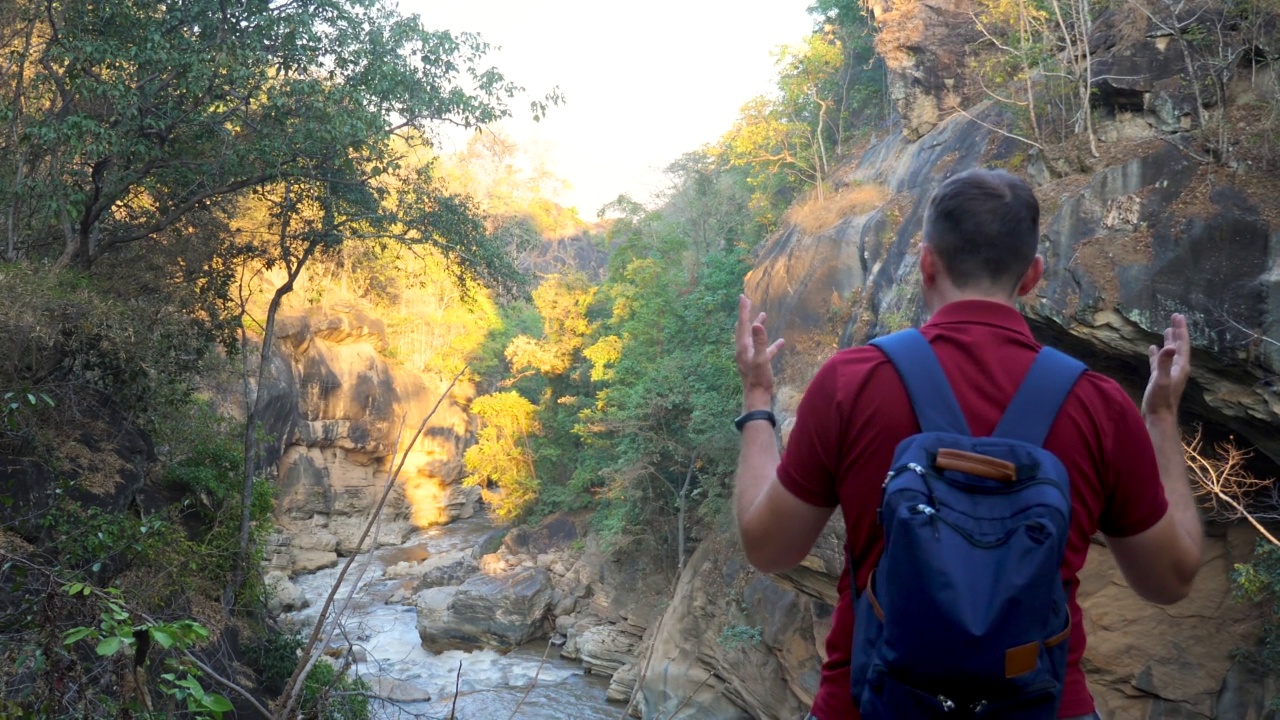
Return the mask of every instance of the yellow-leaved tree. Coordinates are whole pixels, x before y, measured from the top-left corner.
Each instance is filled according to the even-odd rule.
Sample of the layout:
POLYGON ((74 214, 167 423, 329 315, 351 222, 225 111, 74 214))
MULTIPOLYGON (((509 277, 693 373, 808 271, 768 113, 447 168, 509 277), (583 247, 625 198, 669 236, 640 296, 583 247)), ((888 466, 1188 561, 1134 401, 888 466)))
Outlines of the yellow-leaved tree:
POLYGON ((479 397, 471 404, 471 410, 482 422, 475 444, 466 451, 463 459, 469 473, 463 484, 481 487, 483 500, 500 520, 515 518, 537 497, 539 485, 529 444, 529 435, 539 431, 535 406, 516 391, 505 391, 479 397))

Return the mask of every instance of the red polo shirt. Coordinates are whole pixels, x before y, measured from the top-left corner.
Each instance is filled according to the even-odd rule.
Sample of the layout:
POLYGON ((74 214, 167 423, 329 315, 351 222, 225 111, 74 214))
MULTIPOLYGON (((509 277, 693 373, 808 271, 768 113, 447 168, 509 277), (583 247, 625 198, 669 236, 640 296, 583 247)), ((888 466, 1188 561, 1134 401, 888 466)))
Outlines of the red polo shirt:
MULTIPOLYGON (((841 350, 823 365, 805 392, 777 472, 782 485, 800 499, 815 506, 842 508, 858 588, 863 588, 882 547, 882 535, 875 519, 883 481, 898 441, 920 429, 894 367, 880 351, 870 346, 841 350)), ((1078 573, 1085 561, 1092 535, 1098 530, 1112 537, 1130 536, 1152 527, 1168 509, 1152 444, 1135 403, 1112 379, 1087 371, 1074 387, 1050 431, 1044 446, 1063 462, 1071 477, 1072 524, 1061 574, 1067 585, 1073 628, 1069 646, 1069 666, 1060 718, 1087 715, 1095 708, 1079 663, 1085 649, 1085 631, 1077 599, 1078 573)), ((939 309, 921 330, 931 344, 951 384, 973 434, 990 435, 1040 348, 1018 310, 1000 303, 976 300, 951 303, 939 309)), ((840 601, 835 609, 820 686, 812 711, 821 720, 857 720, 848 681, 854 619, 847 562, 838 586, 840 601)))

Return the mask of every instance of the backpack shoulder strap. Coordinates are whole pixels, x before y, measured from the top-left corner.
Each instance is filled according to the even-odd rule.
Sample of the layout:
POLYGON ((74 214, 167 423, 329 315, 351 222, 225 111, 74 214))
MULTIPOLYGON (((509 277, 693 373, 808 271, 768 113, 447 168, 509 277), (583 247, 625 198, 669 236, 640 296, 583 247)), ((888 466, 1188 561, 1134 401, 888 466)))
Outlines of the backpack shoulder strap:
POLYGON ((1086 368, 1083 363, 1053 348, 1047 346, 1042 348, 994 431, 993 437, 1013 439, 1041 446, 1054 422, 1060 409, 1080 376, 1086 368))
POLYGON ((925 432, 948 432, 970 436, 970 430, 949 382, 927 339, 914 327, 874 339, 869 343, 880 349, 891 361, 905 386, 921 430, 925 432))

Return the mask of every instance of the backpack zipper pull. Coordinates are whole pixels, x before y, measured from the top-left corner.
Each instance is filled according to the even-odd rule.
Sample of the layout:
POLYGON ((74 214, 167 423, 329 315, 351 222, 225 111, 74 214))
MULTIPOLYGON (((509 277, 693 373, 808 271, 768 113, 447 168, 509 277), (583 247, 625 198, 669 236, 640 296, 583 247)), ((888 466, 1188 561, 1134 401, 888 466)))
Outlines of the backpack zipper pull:
POLYGON ((921 503, 914 506, 913 510, 926 515, 929 519, 934 531, 935 539, 940 539, 940 533, 937 522, 937 510, 927 504, 921 503))

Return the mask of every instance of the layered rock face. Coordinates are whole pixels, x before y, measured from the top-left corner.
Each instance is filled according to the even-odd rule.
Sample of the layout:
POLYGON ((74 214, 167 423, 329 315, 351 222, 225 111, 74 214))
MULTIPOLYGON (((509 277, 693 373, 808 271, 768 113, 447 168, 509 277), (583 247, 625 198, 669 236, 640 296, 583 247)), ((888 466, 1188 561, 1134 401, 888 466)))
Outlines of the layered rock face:
MULTIPOLYGON (((301 311, 282 311, 277 321, 275 349, 263 388, 264 424, 278 470, 277 522, 284 531, 275 540, 271 566, 286 571, 305 571, 336 564, 338 555, 351 554, 385 486, 393 456, 397 465, 410 438, 446 386, 446 381, 433 380, 390 363, 378 352, 387 346, 382 323, 359 309, 346 307, 314 307, 301 311)), ((443 402, 406 458, 404 468, 388 499, 376 536, 365 543, 398 544, 414 529, 474 514, 479 489, 461 487, 462 455, 472 426, 464 407, 471 390, 457 387, 443 402)))
MULTIPOLYGON (((791 227, 762 246, 745 291, 768 315, 771 335, 788 339, 775 367, 779 384, 776 406, 785 438, 808 380, 833 351, 924 320, 915 270, 925 207, 931 193, 943 180, 972 167, 1003 167, 1032 180, 1042 204, 1042 244, 1047 276, 1022 308, 1037 335, 1114 377, 1137 395, 1147 379, 1146 345, 1157 342, 1171 312, 1187 313, 1193 332, 1194 376, 1185 398, 1186 420, 1260 449, 1261 472, 1274 472, 1280 449, 1274 428, 1280 415, 1280 347, 1264 338, 1280 338, 1275 269, 1280 242, 1280 182, 1265 173, 1229 170, 1194 158, 1188 138, 1164 135, 1198 117, 1192 88, 1180 79, 1181 53, 1157 33, 1119 31, 1116 18, 1099 23, 1095 60, 1119 76, 1100 89, 1099 158, 1053 159, 987 127, 1005 125, 1006 113, 989 102, 967 107, 970 117, 933 115, 949 87, 945 79, 962 74, 946 37, 930 52, 916 52, 922 38, 963 35, 971 21, 951 23, 965 3, 924 3, 875 6, 877 23, 885 24, 893 12, 907 16, 897 38, 882 38, 902 127, 845 169, 842 183, 883 188, 889 201, 815 236, 791 227)), ((639 680, 643 717, 709 718, 799 718, 812 698, 843 558, 840 514, 799 569, 765 578, 749 569, 729 538, 700 547, 680 580, 673 603, 659 622, 639 680)), ((1249 527, 1211 526, 1206 559, 1192 597, 1170 608, 1144 603, 1126 586, 1104 546, 1094 546, 1081 577, 1080 598, 1088 625, 1087 673, 1104 718, 1116 719, 1272 717, 1266 706, 1278 689, 1239 658, 1239 650, 1257 646, 1263 611, 1233 602, 1230 575, 1235 564, 1249 560, 1255 534, 1249 527)))

